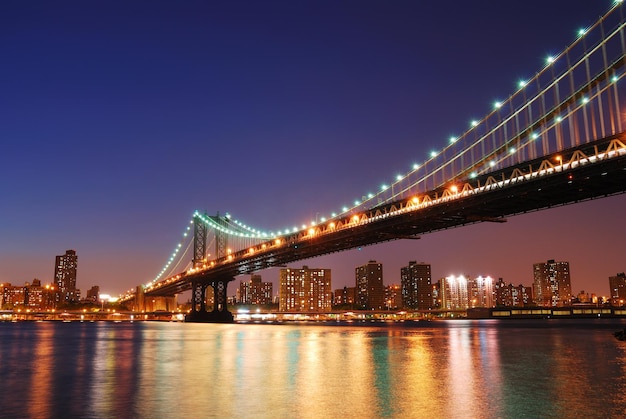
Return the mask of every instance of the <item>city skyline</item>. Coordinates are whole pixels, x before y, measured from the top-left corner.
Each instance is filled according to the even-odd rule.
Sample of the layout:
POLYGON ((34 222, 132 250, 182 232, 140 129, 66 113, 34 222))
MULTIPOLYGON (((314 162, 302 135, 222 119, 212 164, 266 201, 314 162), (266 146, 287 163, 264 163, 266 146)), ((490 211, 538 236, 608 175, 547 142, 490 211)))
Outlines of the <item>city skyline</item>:
MULTIPOLYGON (((456 6, 366 2, 280 2, 207 5, 172 5, 167 2, 97 5, 71 1, 59 6, 41 2, 31 6, 4 4, 0 22, 6 41, 0 48, 10 64, 0 69, 6 111, 0 134, 7 141, 0 168, 4 198, 0 204, 0 282, 22 283, 38 278, 46 283, 53 273, 51 257, 66 249, 74 249, 82 256, 78 280, 83 290, 98 284, 103 292, 114 295, 153 279, 162 268, 194 210, 227 213, 252 225, 276 230, 309 221, 331 212, 424 159, 430 150, 444 147, 447 137, 463 131, 471 119, 486 114, 492 101, 512 94, 517 79, 534 75, 547 55, 561 50, 581 27, 590 25, 612 5, 610 1, 571 6, 570 1, 530 2, 512 17, 503 6, 480 1, 456 6), (442 32, 442 26, 459 30, 442 32)), ((623 215, 626 197, 622 195, 513 217, 504 224, 478 224, 422 236, 420 240, 386 243, 291 264, 329 267, 338 281, 352 282, 351 270, 373 258, 388 267, 385 272, 396 272, 410 260, 432 264, 434 280, 454 273, 491 275, 511 283, 531 283, 532 264, 550 259, 570 261, 573 291, 608 295, 608 277, 626 270, 623 215)))

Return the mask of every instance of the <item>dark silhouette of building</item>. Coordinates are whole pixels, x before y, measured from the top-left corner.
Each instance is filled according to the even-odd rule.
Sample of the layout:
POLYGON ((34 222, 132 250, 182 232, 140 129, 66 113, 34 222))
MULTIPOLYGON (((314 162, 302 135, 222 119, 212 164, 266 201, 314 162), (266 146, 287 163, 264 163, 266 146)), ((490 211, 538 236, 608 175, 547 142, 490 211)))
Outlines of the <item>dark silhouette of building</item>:
POLYGON ((343 287, 345 288, 334 290, 334 305, 339 306, 348 306, 353 307, 355 300, 355 291, 356 291, 355 287, 343 287))
POLYGON ((93 303, 98 303, 99 301, 99 294, 100 296, 99 290, 99 286, 92 286, 92 288, 87 291, 86 300, 93 303))
POLYGON ((409 265, 401 268, 401 287, 402 303, 405 308, 420 310, 428 310, 433 308, 431 269, 431 264, 419 263, 410 260, 409 265))
POLYGON ((609 281, 610 287, 612 304, 622 306, 626 303, 626 273, 618 273, 617 275, 609 277, 609 281))
POLYGON ((366 265, 360 266, 355 269, 356 285, 356 309, 379 310, 385 309, 385 291, 383 283, 383 271, 382 264, 371 259, 366 265))

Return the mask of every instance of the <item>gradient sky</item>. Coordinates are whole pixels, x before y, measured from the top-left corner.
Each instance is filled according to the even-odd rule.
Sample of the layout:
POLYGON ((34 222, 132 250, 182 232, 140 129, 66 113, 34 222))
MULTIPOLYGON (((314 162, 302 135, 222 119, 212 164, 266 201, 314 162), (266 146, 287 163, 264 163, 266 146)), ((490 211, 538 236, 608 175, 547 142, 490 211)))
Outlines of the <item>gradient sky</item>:
MULTIPOLYGON (((77 286, 84 291, 97 284, 102 292, 115 295, 154 278, 163 268, 194 210, 231 215, 247 224, 267 230, 285 229, 333 212, 426 159, 430 150, 442 148, 450 136, 464 132, 471 120, 485 116, 494 101, 512 95, 519 79, 531 77, 540 69, 548 55, 562 51, 575 38, 577 29, 590 25, 609 9, 612 1, 530 0, 523 2, 464 1, 455 2, 334 0, 308 1, 3 1, 0 9, 0 281, 20 285, 35 278, 52 283, 55 256, 75 248, 79 257, 77 286)), ((626 195, 513 217, 504 224, 479 224, 323 257, 290 265, 332 268, 333 288, 354 285, 354 268, 373 258, 383 264, 385 284, 399 283, 400 267, 413 260, 432 264, 433 280, 452 274, 489 275, 515 284, 532 282, 532 264, 550 259, 570 261, 573 290, 608 295, 608 277, 626 270, 626 195)), ((264 280, 277 282, 277 269, 261 272, 264 280)), ((232 282, 227 293, 236 292, 232 282)))

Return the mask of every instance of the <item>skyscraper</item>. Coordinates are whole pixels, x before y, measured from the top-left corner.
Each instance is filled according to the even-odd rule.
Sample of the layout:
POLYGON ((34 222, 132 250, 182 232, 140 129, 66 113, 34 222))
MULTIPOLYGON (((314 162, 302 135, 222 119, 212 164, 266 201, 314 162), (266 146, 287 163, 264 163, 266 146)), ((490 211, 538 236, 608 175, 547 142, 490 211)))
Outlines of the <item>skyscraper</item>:
POLYGON ((356 309, 379 310, 385 309, 385 291, 383 283, 383 273, 382 264, 378 263, 374 260, 370 260, 367 264, 355 268, 356 286, 356 304, 356 309))
POLYGON ((76 289, 77 269, 77 256, 75 250, 67 250, 64 255, 56 256, 55 264, 54 281, 55 285, 57 288, 57 302, 64 303, 78 302, 80 299, 80 290, 76 289))
POLYGON ((331 273, 330 269, 308 268, 306 265, 299 269, 284 268, 280 270, 279 301, 279 310, 286 312, 324 312, 332 310, 332 300, 331 273))
POLYGON ((549 260, 545 263, 537 263, 533 265, 534 278, 533 287, 533 292, 536 304, 540 306, 551 307, 569 305, 571 302, 571 286, 569 262, 555 262, 555 260, 549 260))
POLYGON ((410 260, 409 265, 401 268, 401 290, 403 306, 410 309, 427 310, 432 309, 432 302, 431 265, 424 263, 419 263, 410 260))

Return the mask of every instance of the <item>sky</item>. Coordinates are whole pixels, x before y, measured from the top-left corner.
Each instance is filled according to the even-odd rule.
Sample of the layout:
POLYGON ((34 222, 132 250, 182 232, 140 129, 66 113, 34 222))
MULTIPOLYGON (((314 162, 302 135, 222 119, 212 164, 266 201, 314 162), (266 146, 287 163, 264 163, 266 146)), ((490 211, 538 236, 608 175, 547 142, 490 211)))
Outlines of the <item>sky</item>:
MULTIPOLYGON (((562 51, 575 38, 578 29, 592 24, 611 7, 611 1, 531 0, 519 3, 480 1, 447 2, 342 0, 298 1, 39 1, 3 0, 0 9, 0 283, 52 282, 55 256, 73 248, 78 254, 77 286, 84 292, 96 284, 103 293, 116 295, 156 277, 166 263, 195 210, 225 214, 264 230, 279 230, 329 214, 427 158, 428 151, 444 147, 449 136, 463 132, 471 120, 488 114, 492 103, 515 92, 517 80, 534 76, 548 55, 562 51)), ((354 268, 373 259, 383 264, 384 284, 399 283, 400 269, 411 261, 431 263, 433 280, 453 274, 488 275, 515 284, 532 284, 532 264, 549 260, 569 261, 573 291, 608 295, 608 277, 626 271, 626 225, 623 220, 626 196, 621 195, 508 218, 506 224, 478 224, 307 260, 288 266, 331 268, 333 287, 354 286, 354 268)), ((277 282, 277 269, 260 272, 264 281, 277 282)), ((227 289, 230 296, 239 282, 249 277, 239 277, 227 289)))

